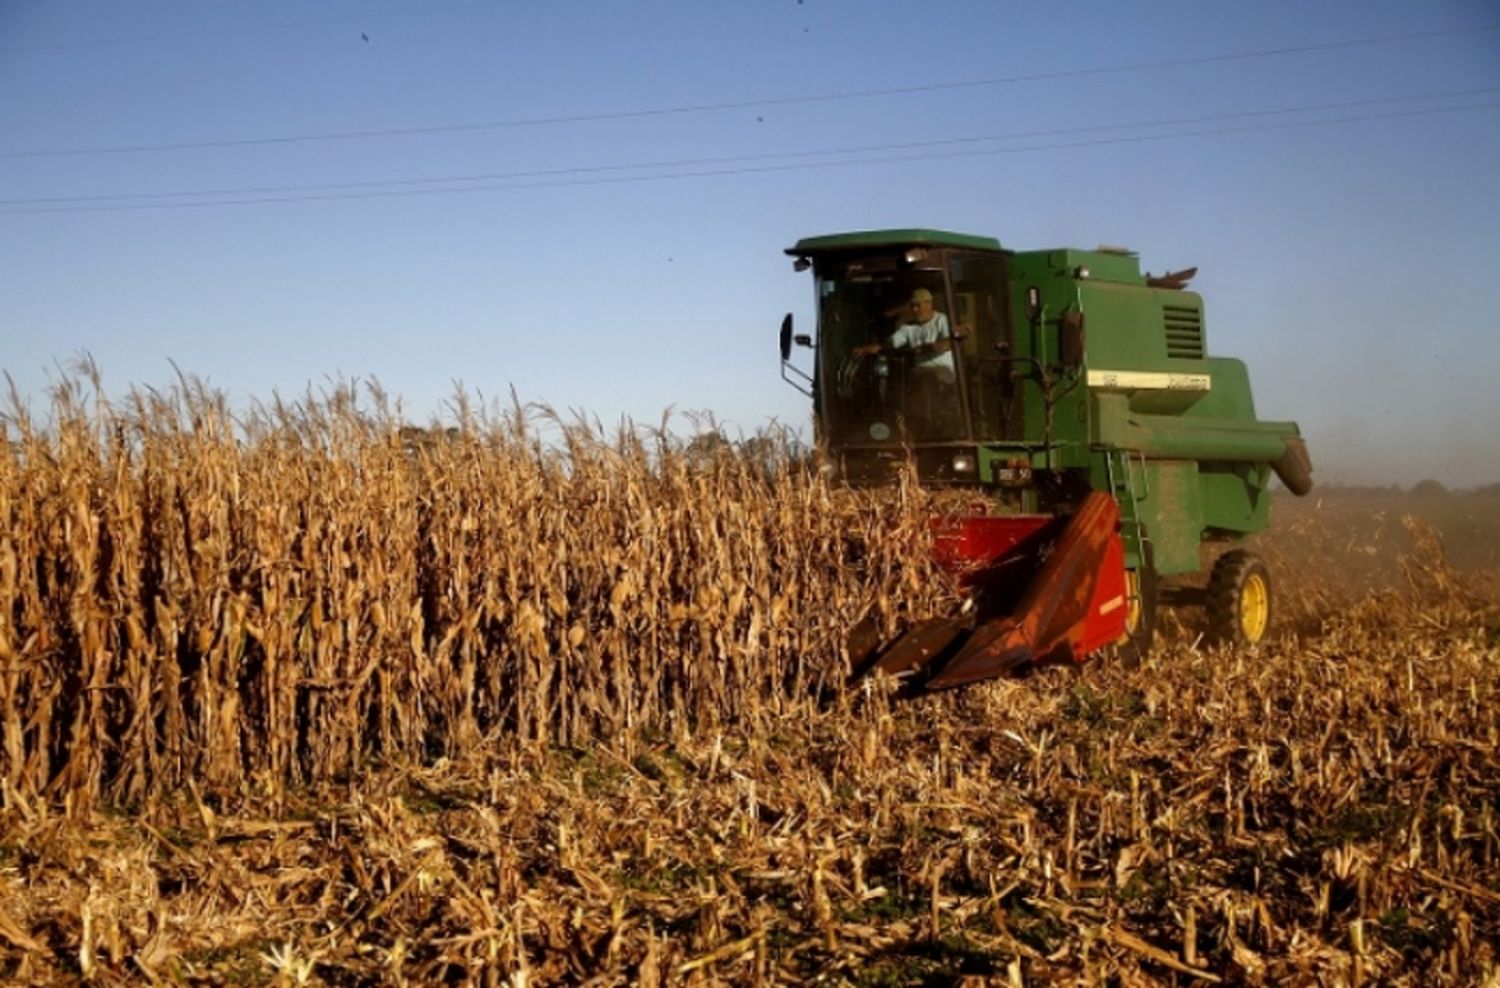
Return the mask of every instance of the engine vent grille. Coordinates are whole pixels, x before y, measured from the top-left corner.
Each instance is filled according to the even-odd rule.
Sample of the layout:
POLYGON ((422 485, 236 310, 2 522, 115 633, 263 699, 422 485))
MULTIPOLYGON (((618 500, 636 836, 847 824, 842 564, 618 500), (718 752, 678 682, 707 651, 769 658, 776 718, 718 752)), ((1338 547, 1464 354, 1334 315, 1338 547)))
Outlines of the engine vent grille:
POLYGON ((1169 358, 1184 359, 1204 359, 1205 353, 1203 322, 1201 309, 1194 306, 1164 304, 1163 313, 1167 354, 1169 358))

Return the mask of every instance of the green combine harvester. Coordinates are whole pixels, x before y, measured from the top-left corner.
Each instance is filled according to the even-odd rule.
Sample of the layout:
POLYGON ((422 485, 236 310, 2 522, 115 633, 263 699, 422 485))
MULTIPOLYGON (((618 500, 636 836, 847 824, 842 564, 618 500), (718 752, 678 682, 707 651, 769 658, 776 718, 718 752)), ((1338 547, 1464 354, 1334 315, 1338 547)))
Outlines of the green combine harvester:
POLYGON ((1125 249, 1009 251, 993 238, 907 228, 806 238, 788 250, 798 271, 811 268, 816 282, 817 336, 797 335, 788 314, 780 338, 783 377, 812 399, 819 445, 839 478, 855 485, 885 484, 912 467, 923 484, 977 486, 994 494, 987 515, 934 521, 936 553, 974 599, 963 615, 930 618, 889 640, 871 616, 852 631, 847 649, 857 675, 876 669, 907 679, 910 689, 933 689, 998 676, 1027 662, 1081 659, 1111 644, 1136 657, 1150 649, 1157 603, 1202 603, 1213 639, 1251 645, 1266 637, 1272 615, 1271 578, 1264 560, 1243 548, 1220 553, 1204 585, 1158 592, 1158 577, 1202 572, 1205 542, 1237 541, 1268 526, 1272 473, 1296 495, 1311 490, 1311 463, 1296 423, 1258 421, 1243 361, 1209 356, 1202 298, 1185 287, 1197 269, 1143 276, 1137 257, 1125 249), (796 345, 813 349, 810 373, 790 362, 796 345))

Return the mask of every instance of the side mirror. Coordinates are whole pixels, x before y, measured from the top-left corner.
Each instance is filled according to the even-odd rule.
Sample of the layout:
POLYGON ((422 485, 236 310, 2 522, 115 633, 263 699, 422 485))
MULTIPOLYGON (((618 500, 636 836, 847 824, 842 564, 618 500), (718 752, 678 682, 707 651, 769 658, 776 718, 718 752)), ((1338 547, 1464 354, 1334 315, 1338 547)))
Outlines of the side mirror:
POLYGON ((1075 309, 1070 309, 1062 314, 1059 327, 1059 354, 1061 362, 1065 367, 1074 368, 1081 366, 1083 362, 1086 342, 1084 313, 1075 309))
POLYGON ((1027 288, 1025 296, 1025 310, 1028 321, 1035 323, 1042 313, 1042 307, 1039 290, 1035 285, 1027 288))
POLYGON ((793 334, 793 315, 787 312, 781 324, 779 336, 779 345, 781 360, 781 378, 809 398, 814 398, 815 389, 813 377, 790 362, 791 351, 794 343, 801 346, 811 346, 811 339, 807 335, 793 334))

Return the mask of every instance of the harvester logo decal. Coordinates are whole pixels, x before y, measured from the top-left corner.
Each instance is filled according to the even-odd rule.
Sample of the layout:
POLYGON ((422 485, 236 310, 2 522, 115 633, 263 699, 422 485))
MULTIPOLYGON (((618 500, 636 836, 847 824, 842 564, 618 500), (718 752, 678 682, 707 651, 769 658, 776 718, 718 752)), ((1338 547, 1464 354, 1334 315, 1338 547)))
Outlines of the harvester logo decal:
POLYGON ((1193 374, 1092 369, 1087 373, 1087 385, 1093 388, 1120 390, 1138 390, 1207 391, 1211 390, 1212 377, 1207 374, 1193 374))

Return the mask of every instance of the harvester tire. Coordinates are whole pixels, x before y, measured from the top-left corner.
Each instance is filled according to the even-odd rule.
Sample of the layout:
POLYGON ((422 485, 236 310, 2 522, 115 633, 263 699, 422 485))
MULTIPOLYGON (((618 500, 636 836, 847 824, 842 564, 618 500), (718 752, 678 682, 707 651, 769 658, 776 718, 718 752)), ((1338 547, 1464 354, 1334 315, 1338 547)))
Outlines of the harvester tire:
POLYGON ((1128 604, 1126 632, 1115 646, 1115 652, 1128 668, 1138 666, 1151 651, 1154 641, 1157 606, 1157 578, 1154 568, 1149 561, 1138 569, 1126 570, 1127 582, 1127 592, 1131 599, 1128 604))
POLYGON ((1249 550, 1237 549, 1223 554, 1215 564, 1207 587, 1206 606, 1209 639, 1216 644, 1233 645, 1251 645, 1260 643, 1266 638, 1272 617, 1272 596, 1269 569, 1264 559, 1249 550))

